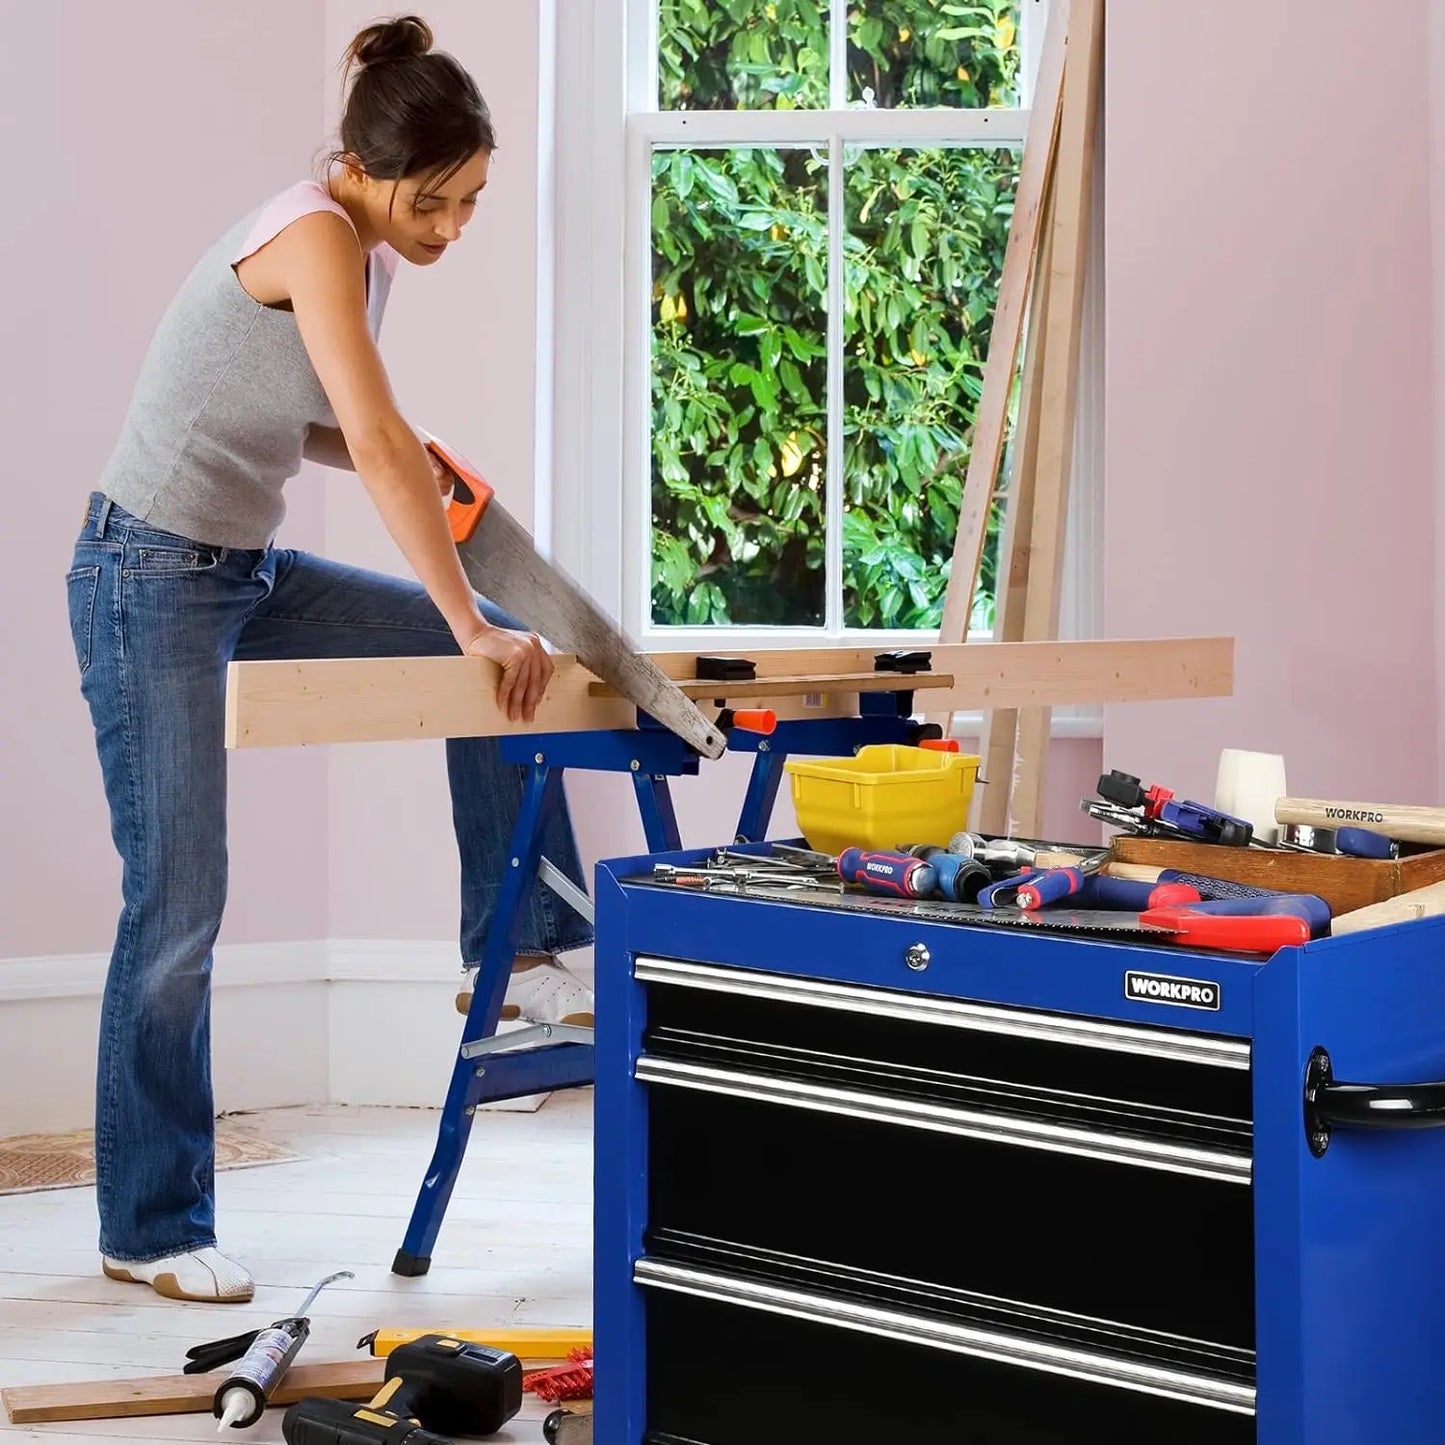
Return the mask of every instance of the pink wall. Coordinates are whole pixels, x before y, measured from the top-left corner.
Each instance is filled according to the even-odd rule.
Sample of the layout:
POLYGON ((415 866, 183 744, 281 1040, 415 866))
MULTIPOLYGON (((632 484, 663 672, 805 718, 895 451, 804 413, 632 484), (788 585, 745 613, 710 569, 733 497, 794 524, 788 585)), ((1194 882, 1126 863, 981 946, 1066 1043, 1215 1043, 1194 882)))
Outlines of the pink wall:
MULTIPOLYGON (((1445 256, 1445 6, 1430 4, 1427 8, 1426 70, 1429 77, 1429 146, 1432 255, 1445 256)), ((1445 801, 1445 736, 1445 618, 1445 404, 1433 406, 1434 425, 1435 569, 1435 633, 1437 748, 1436 802, 1445 801)), ((1438 279, 1433 287, 1433 342, 1434 378, 1445 378, 1445 283, 1438 279)))
MULTIPOLYGON (((320 10, 288 0, 252 0, 244 6, 196 5, 190 0, 150 0, 142 7, 75 0, 0 4, 0 130, 9 140, 0 272, 6 279, 0 367, 11 541, 0 577, 6 705, 0 709, 0 791, 6 823, 0 834, 0 957, 107 950, 119 903, 119 878, 86 709, 79 693, 67 624, 64 578, 86 496, 113 442, 150 329, 197 253, 242 210, 299 174, 319 136, 323 108, 316 80, 322 35, 320 10)), ((326 852, 324 761, 318 757, 279 753, 234 759, 231 803, 233 886, 226 935, 233 940, 307 937, 325 931, 325 895, 306 881, 326 852)), ((297 486, 289 539, 319 538, 322 498, 304 482, 297 486)))
POLYGON ((1251 6, 1162 4, 1155 0, 1109 0, 1106 74, 1108 410, 1106 632, 1118 636, 1227 632, 1238 638, 1236 695, 1229 700, 1108 708, 1105 762, 1212 799, 1219 750, 1226 745, 1284 753, 1291 792, 1429 803, 1440 796, 1437 738, 1431 267, 1425 13, 1437 5, 1393 6, 1389 46, 1369 45, 1382 13, 1370 0, 1276 0, 1251 6))

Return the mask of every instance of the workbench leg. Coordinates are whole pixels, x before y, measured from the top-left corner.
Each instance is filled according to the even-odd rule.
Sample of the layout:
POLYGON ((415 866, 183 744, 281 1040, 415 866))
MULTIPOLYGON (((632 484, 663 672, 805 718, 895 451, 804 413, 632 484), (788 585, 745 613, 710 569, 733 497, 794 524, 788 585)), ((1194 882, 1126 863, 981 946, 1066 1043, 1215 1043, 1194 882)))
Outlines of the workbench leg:
MULTIPOLYGON (((496 1034, 526 904, 536 883, 545 819, 559 796, 563 770, 540 765, 529 769, 521 805, 512 836, 509 865, 502 880, 493 921, 487 935, 448 1093, 443 1107, 434 1154, 426 1171, 402 1246, 394 1258, 393 1273, 406 1276, 424 1275, 430 1267, 431 1255, 464 1154, 478 1100, 483 1096, 478 1064, 461 1056, 461 1046, 496 1034)), ((493 1072, 505 1070, 512 1061, 496 1058, 487 1061, 493 1072)), ((493 1082, 486 1092, 489 1099, 508 1096, 493 1082)))
POLYGON ((766 836, 784 770, 784 755, 760 748, 756 754, 747 790, 740 814, 735 839, 737 843, 762 842, 766 836))
POLYGON ((668 780, 665 775, 649 775, 638 772, 632 775, 649 853, 677 852, 682 846, 668 780))

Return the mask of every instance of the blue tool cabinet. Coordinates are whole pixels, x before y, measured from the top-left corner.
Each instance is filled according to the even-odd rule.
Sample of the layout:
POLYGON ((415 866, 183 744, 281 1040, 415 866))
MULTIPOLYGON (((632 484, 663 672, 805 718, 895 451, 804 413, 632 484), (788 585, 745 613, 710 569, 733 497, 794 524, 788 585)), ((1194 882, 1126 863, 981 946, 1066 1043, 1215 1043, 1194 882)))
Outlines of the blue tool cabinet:
POLYGON ((1445 1003, 1445 921, 1428 920, 1287 949, 1267 959, 1148 944, 850 913, 823 906, 696 893, 650 883, 655 856, 604 863, 597 872, 596 1247, 596 1445, 860 1445, 920 1439, 1002 1445, 1098 1441, 1131 1445, 1438 1445, 1445 1437, 1445 1130, 1445 1003))

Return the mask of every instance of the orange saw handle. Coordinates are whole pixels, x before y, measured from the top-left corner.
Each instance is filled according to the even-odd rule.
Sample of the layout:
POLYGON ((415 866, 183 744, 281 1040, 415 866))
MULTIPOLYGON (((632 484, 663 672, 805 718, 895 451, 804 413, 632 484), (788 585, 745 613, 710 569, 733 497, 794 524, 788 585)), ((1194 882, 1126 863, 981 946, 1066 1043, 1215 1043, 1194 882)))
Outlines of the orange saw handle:
POLYGON ((465 542, 473 533, 494 493, 493 489, 472 466, 433 437, 426 442, 427 449, 443 462, 452 472, 456 481, 447 511, 452 538, 458 544, 465 542))

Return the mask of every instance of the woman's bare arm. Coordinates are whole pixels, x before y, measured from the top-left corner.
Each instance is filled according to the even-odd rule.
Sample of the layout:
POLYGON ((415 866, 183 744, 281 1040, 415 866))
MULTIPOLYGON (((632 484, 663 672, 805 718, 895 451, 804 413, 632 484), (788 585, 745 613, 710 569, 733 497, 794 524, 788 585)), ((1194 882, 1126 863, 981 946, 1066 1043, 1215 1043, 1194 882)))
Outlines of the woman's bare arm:
POLYGON ((386 527, 447 622, 463 652, 490 657, 504 668, 498 699, 511 717, 531 720, 554 666, 536 638, 491 627, 482 617, 450 533, 432 465, 420 439, 400 413, 367 320, 363 260, 356 235, 344 219, 330 212, 316 212, 296 220, 269 243, 274 265, 280 269, 304 345, 338 421, 342 442, 386 527))

